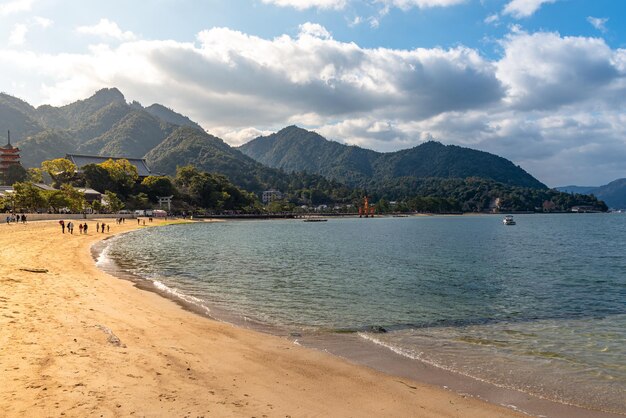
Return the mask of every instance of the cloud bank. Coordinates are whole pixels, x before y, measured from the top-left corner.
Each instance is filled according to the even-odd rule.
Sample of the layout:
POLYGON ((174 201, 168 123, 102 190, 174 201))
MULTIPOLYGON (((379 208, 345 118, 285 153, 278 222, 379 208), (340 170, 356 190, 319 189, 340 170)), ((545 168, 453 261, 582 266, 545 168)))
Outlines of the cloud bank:
POLYGON ((414 146, 428 139, 474 147, 508 157, 548 184, 605 182, 626 175, 623 162, 626 158, 626 50, 612 49, 600 38, 565 37, 553 32, 512 32, 500 41, 502 56, 496 60, 487 59, 478 51, 467 47, 416 49, 363 48, 354 43, 338 41, 321 25, 310 23, 301 25, 299 35, 265 39, 227 28, 214 28, 198 32, 195 42, 125 38, 123 30, 107 32, 115 44, 93 44, 86 53, 42 54, 18 48, 0 49, 0 73, 25 85, 24 91, 39 91, 38 100, 24 94, 23 98, 38 103, 62 104, 91 95, 98 88, 116 86, 129 98, 148 104, 158 102, 190 116, 211 132, 237 145, 257 135, 295 123, 318 131, 330 138, 384 151, 414 146), (37 74, 36 85, 28 76, 37 74))

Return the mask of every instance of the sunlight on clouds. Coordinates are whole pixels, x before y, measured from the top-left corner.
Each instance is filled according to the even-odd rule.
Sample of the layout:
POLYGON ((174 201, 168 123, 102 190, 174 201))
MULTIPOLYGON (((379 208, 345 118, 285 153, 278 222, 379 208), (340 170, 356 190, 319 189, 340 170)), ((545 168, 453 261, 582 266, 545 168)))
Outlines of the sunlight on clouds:
POLYGON ((512 16, 517 19, 526 18, 532 16, 536 11, 540 9, 543 4, 548 4, 556 2, 558 0, 511 0, 505 7, 502 14, 507 14, 512 16))
POLYGON ((9 38, 9 44, 13 46, 19 46, 25 43, 25 38, 28 31, 28 27, 24 24, 16 24, 11 31, 9 38))
POLYGON ((134 40, 136 37, 131 31, 124 31, 115 23, 103 17, 96 25, 90 26, 83 26, 77 27, 76 31, 82 34, 92 35, 104 38, 111 38, 122 41, 134 40))
POLYGON ((272 4, 283 7, 291 7, 295 8, 299 10, 303 10, 311 8, 328 9, 343 9, 346 5, 348 0, 261 0, 267 4, 272 4))
POLYGON ((422 8, 446 7, 455 6, 467 2, 467 0, 375 0, 379 3, 381 3, 399 8, 403 10, 407 10, 413 7, 422 8))
POLYGON ((34 0, 13 0, 11 1, 7 1, 0 4, 0 16, 5 16, 17 13, 30 11, 32 7, 34 0))

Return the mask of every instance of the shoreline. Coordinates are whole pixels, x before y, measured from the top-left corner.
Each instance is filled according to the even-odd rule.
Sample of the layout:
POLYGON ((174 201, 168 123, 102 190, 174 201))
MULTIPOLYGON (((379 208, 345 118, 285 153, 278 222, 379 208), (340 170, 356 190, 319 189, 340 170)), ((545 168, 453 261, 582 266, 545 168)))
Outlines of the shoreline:
MULTIPOLYGON (((270 325, 244 315, 224 310, 204 301, 190 301, 185 299, 185 295, 176 294, 156 286, 151 280, 136 276, 115 264, 115 260, 109 259, 112 266, 105 267, 106 272, 124 280, 130 280, 140 289, 152 292, 175 302, 184 309, 207 318, 246 329, 287 339, 293 343, 334 355, 358 365, 365 366, 390 375, 407 378, 488 402, 492 404, 499 405, 530 415, 557 417, 612 417, 625 416, 620 414, 591 409, 546 398, 467 375, 419 359, 411 358, 396 352, 391 348, 363 336, 358 331, 342 332, 294 329, 288 326, 270 325)), ((99 253, 93 252, 94 260, 105 250, 103 245, 99 253)))
POLYGON ((3 225, 0 229, 0 324, 0 377, 11 384, 0 387, 0 408, 7 416, 44 415, 82 416, 89 415, 122 416, 141 414, 153 416, 190 415, 247 416, 309 415, 344 416, 443 416, 496 417, 521 416, 517 412, 397 375, 391 375, 353 364, 320 351, 299 347, 286 339, 211 320, 183 309, 170 299, 139 289, 132 283, 107 274, 96 267, 90 252, 91 245, 105 237, 140 228, 135 225, 112 225, 111 234, 62 235, 53 220, 19 225, 3 225))

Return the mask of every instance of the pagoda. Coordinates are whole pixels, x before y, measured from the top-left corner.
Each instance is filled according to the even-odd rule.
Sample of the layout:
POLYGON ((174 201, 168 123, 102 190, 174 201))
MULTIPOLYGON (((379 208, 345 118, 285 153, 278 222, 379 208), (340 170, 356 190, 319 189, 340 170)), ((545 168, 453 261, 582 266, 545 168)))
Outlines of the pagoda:
POLYGON ((7 145, 0 147, 0 176, 4 177, 4 175, 11 166, 20 164, 19 159, 20 159, 19 152, 19 148, 11 146, 10 135, 10 131, 8 131, 8 140, 7 145))

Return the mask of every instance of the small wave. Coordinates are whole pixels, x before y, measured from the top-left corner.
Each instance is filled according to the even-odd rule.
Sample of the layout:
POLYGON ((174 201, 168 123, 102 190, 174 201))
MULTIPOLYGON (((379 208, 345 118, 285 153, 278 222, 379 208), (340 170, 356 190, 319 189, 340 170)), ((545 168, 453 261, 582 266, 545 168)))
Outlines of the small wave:
POLYGON ((205 305, 205 301, 199 298, 192 296, 187 295, 175 288, 172 288, 160 281, 155 279, 150 279, 155 287, 161 292, 165 293, 170 296, 183 301, 187 303, 191 304, 204 310, 207 315, 210 314, 210 308, 205 305))

